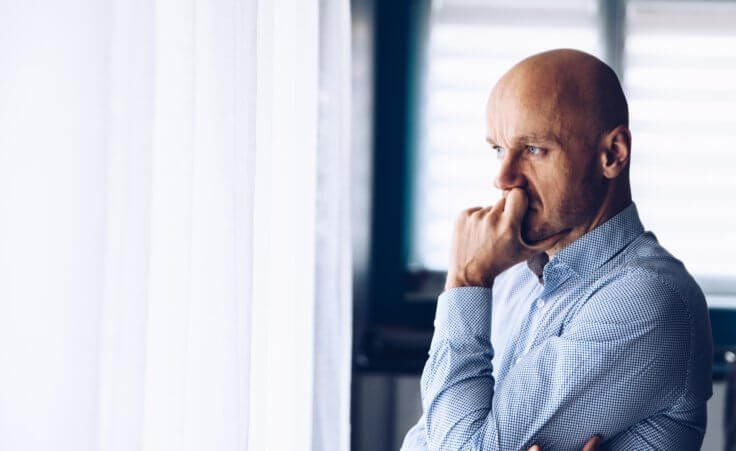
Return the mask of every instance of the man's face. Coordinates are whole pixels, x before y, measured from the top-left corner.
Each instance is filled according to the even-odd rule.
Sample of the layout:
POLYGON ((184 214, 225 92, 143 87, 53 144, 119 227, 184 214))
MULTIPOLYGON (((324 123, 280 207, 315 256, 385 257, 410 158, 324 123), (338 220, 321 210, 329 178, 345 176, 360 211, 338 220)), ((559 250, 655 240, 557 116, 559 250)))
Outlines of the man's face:
POLYGON ((603 196, 603 179, 597 166, 598 154, 592 146, 597 145, 596 139, 591 139, 585 114, 572 108, 559 107, 566 101, 558 96, 534 88, 525 90, 511 89, 496 89, 489 101, 487 113, 488 140, 502 163, 495 181, 496 187, 505 191, 519 187, 527 193, 529 206, 522 223, 522 237, 529 243, 537 242, 556 233, 581 226, 593 216, 603 196))

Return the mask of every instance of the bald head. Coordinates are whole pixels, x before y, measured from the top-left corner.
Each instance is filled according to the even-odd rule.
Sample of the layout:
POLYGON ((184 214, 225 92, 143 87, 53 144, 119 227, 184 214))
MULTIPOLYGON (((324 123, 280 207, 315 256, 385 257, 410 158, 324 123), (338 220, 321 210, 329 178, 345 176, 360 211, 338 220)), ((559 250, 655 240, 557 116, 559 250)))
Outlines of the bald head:
POLYGON ((536 104, 544 114, 552 114, 558 118, 561 132, 574 130, 596 135, 621 125, 628 126, 628 106, 620 84, 616 75, 610 67, 594 56, 580 51, 569 49, 560 49, 540 53, 527 58, 516 64, 499 80, 492 93, 491 102, 502 100, 505 96, 514 96, 524 105, 536 104))
POLYGON ((628 107, 618 79, 609 66, 593 56, 576 50, 562 49, 536 54, 514 65, 498 82, 490 95, 487 112, 487 139, 502 160, 495 183, 498 188, 507 192, 515 188, 525 190, 530 205, 522 226, 523 235, 529 242, 538 241, 562 231, 569 231, 567 238, 558 244, 563 246, 621 209, 631 201, 628 172, 631 138, 628 126, 628 107))

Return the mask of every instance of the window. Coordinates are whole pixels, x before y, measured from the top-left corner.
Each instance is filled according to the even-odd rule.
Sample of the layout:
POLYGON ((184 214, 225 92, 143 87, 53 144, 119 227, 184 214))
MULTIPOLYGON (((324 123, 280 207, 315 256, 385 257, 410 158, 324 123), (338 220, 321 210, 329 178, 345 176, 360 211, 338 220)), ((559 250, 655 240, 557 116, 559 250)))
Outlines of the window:
POLYGON ((627 6, 624 63, 624 85, 629 101, 633 139, 631 173, 633 194, 646 228, 653 230, 662 244, 685 263, 704 288, 712 305, 727 301, 729 275, 736 275, 736 203, 732 200, 736 187, 736 150, 733 144, 736 134, 736 30, 736 2, 666 2, 630 1, 627 6))
POLYGON ((620 73, 629 102, 633 137, 631 174, 633 195, 646 228, 654 231, 663 245, 684 262, 706 291, 711 305, 724 302, 736 306, 736 288, 729 276, 736 273, 736 210, 732 197, 736 189, 736 152, 731 144, 736 136, 736 27, 736 2, 625 1, 626 13, 612 17, 610 10, 599 10, 606 2, 578 0, 559 2, 527 1, 522 2, 451 0, 434 3, 428 50, 428 73, 426 81, 423 126, 417 153, 410 266, 418 269, 445 270, 453 221, 459 211, 470 206, 492 204, 501 194, 492 186, 498 163, 485 142, 484 108, 487 96, 496 80, 517 61, 533 53, 559 47, 575 47, 605 59, 603 53, 623 55, 620 73), (623 31, 623 48, 612 33, 601 32, 612 20, 623 31))
POLYGON ((575 47, 600 57, 602 48, 598 31, 599 14, 596 0, 538 1, 511 2, 507 1, 449 0, 434 3, 428 50, 428 73, 426 81, 423 127, 419 135, 419 151, 417 157, 413 230, 414 241, 411 247, 410 264, 422 269, 442 270, 446 267, 453 221, 460 210, 476 205, 487 205, 499 199, 500 193, 493 188, 493 175, 497 172, 498 161, 485 141, 485 104, 491 89, 500 76, 521 59, 534 53, 561 47, 575 47))

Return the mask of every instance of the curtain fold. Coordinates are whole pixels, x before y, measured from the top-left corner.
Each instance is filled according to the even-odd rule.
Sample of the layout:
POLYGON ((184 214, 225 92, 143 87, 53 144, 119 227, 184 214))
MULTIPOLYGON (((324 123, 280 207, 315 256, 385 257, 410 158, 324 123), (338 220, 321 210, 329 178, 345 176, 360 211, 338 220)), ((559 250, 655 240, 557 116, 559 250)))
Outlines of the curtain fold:
POLYGON ((258 43, 255 201, 254 210, 253 297, 271 302, 252 304, 252 320, 251 373, 251 412, 249 440, 252 449, 271 449, 281 446, 287 449, 298 449, 311 443, 312 411, 293 407, 311 404, 312 394, 315 291, 315 225, 317 133, 318 10, 316 0, 260 2, 258 6, 258 43))
POLYGON ((350 449, 349 421, 350 415, 350 378, 334 376, 351 373, 351 360, 344 358, 352 353, 352 302, 347 303, 343 300, 352 298, 352 269, 350 211, 351 163, 350 159, 351 127, 351 76, 350 65, 344 63, 351 60, 350 13, 348 2, 320 0, 319 81, 319 120, 318 124, 316 220, 317 241, 315 326, 314 363, 313 425, 312 450, 350 449))
POLYGON ((345 0, 108 0, 63 2, 3 2, 0 6, 0 52, 8 63, 0 73, 0 227, 0 385, 0 450, 173 450, 348 449, 351 324, 349 190, 349 2, 345 0))

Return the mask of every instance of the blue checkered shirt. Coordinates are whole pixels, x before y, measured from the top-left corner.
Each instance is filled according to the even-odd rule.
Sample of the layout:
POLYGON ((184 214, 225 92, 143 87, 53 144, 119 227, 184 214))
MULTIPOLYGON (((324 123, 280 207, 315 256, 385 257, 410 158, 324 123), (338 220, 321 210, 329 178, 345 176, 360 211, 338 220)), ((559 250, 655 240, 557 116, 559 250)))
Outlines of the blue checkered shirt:
POLYGON ((564 248, 543 267, 543 284, 523 262, 497 276, 493 288, 467 287, 446 290, 438 299, 434 334, 421 381, 423 416, 406 435, 402 450, 522 450, 539 443, 543 450, 580 450, 592 434, 603 437, 599 449, 636 450, 688 450, 700 448, 706 425, 706 402, 711 394, 712 341, 707 309, 703 294, 681 262, 660 246, 652 233, 644 231, 634 204, 564 248))

